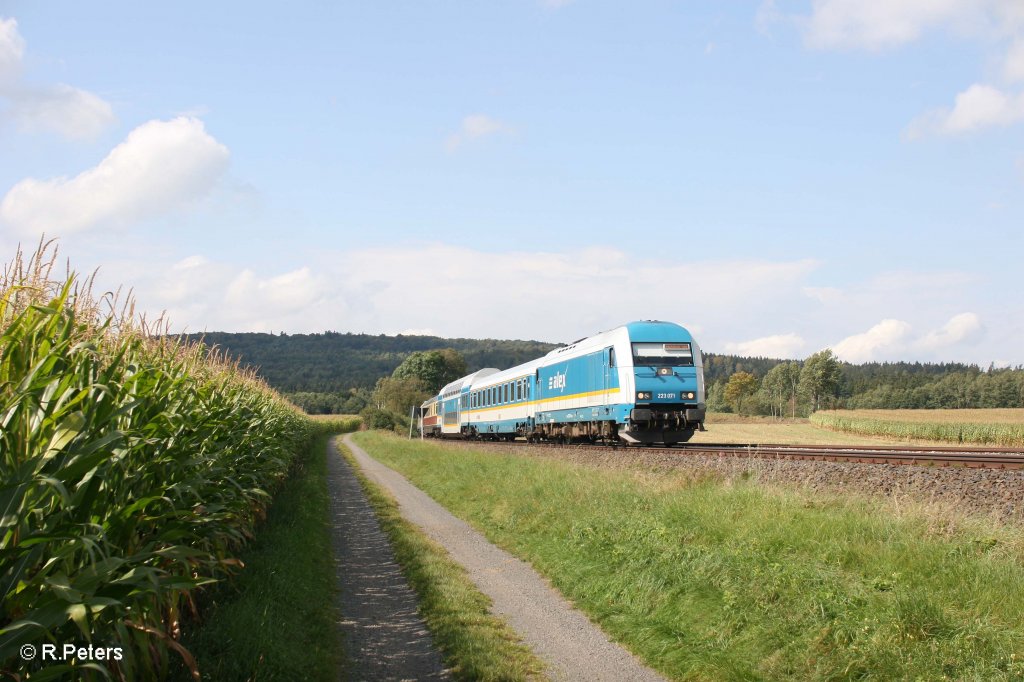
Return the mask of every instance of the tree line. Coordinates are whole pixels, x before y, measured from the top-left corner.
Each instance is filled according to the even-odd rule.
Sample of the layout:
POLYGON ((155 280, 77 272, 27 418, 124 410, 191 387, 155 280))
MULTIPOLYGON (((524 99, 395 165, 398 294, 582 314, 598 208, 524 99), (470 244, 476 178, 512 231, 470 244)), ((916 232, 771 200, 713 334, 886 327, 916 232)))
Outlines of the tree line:
POLYGON ((752 414, 802 416, 823 408, 878 409, 912 409, 1015 408, 1024 407, 1024 367, 998 369, 991 365, 986 372, 974 365, 914 363, 869 363, 857 366, 840 362, 829 349, 811 356, 802 362, 717 356, 706 357, 705 372, 708 408, 712 411, 752 414))

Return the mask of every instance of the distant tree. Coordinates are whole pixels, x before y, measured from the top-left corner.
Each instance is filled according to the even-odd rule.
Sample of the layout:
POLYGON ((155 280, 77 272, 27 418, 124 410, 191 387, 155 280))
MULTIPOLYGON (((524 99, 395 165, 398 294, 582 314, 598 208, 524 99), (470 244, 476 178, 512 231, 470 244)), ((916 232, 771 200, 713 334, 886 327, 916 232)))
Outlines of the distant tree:
POLYGON ((757 377, 750 373, 741 371, 733 374, 729 379, 725 386, 724 395, 726 401, 733 406, 734 410, 738 413, 742 412, 743 401, 754 394, 758 388, 758 382, 757 377))
POLYGON ((796 419, 796 412, 799 395, 800 380, 801 374, 801 367, 799 363, 794 360, 779 366, 784 368, 781 373, 784 381, 787 399, 790 404, 792 418, 796 419))
POLYGON ((466 363, 462 355, 456 350, 449 348, 439 350, 419 351, 411 353, 393 372, 392 377, 399 379, 414 378, 420 379, 428 391, 435 393, 446 384, 465 375, 466 371, 466 363))
POLYGON ((411 407, 420 404, 433 394, 427 390, 422 380, 416 377, 403 378, 385 377, 378 380, 373 395, 374 407, 407 416, 411 407))
POLYGON ((396 422, 394 414, 388 411, 372 406, 367 406, 360 414, 368 428, 372 429, 387 430, 391 430, 395 428, 396 422))
POLYGON ((761 385, 765 400, 769 405, 772 417, 782 416, 788 394, 788 386, 785 375, 787 363, 782 363, 772 368, 764 377, 761 385))
POLYGON ((831 349, 825 349, 809 357, 804 363, 800 376, 800 388, 810 397, 813 410, 817 411, 820 407, 821 398, 828 395, 835 395, 842 375, 839 362, 833 353, 831 349))
POLYGON ((731 409, 725 399, 724 394, 725 381, 721 380, 713 383, 707 387, 706 398, 706 409, 710 412, 727 412, 731 409))

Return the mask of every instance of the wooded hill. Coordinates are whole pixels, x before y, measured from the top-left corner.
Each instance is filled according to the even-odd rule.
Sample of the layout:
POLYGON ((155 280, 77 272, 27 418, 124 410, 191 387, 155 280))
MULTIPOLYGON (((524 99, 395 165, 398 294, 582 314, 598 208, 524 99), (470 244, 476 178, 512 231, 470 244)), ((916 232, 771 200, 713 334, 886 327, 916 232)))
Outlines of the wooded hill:
POLYGON ((220 349, 246 366, 254 367, 271 386, 284 393, 303 392, 341 393, 353 388, 372 388, 379 378, 390 375, 411 352, 453 347, 464 357, 469 372, 485 367, 507 368, 541 356, 560 345, 536 341, 448 338, 429 336, 403 335, 391 336, 329 332, 314 334, 285 334, 208 332, 189 336, 190 340, 203 340, 206 344, 220 349))

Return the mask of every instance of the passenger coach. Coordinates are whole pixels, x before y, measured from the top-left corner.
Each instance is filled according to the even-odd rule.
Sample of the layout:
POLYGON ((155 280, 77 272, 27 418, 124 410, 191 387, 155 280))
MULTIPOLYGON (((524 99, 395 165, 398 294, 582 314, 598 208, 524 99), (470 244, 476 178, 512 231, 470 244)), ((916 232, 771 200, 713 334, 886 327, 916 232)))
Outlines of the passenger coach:
POLYGON ((550 440, 617 441, 671 444, 688 441, 696 430, 702 430, 705 417, 703 368, 699 346, 686 329, 670 322, 644 321, 627 324, 554 350, 543 357, 503 371, 486 368, 449 384, 421 406, 421 432, 426 436, 458 436, 468 438, 550 440))

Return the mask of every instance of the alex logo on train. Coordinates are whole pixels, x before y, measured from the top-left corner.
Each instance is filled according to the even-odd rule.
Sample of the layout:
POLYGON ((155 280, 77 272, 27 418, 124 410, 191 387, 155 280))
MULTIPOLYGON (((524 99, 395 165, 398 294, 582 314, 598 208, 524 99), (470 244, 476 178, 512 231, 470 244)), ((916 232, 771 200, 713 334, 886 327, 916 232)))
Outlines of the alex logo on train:
POLYGON ((548 390, 564 390, 566 386, 566 378, 567 372, 563 372, 561 373, 557 373, 550 377, 548 381, 548 390))

